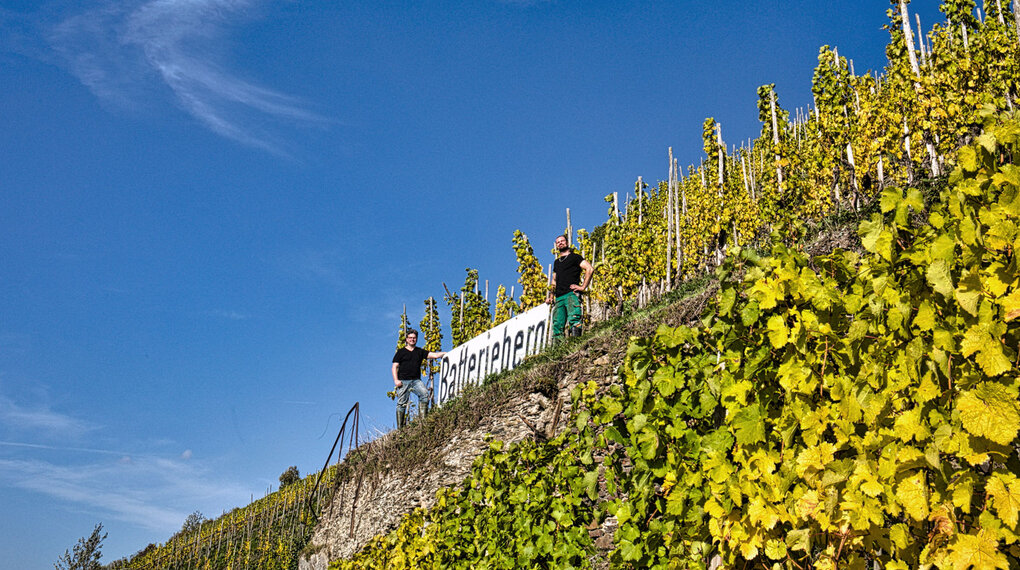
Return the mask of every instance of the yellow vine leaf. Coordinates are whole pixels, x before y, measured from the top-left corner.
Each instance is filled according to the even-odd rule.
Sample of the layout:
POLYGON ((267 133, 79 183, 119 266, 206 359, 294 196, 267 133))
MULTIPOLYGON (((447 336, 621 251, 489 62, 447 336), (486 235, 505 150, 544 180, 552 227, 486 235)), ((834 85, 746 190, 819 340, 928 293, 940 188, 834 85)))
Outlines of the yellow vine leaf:
POLYGON ((996 376, 1013 368, 1011 362, 1004 353, 1002 345, 999 340, 1006 331, 1005 323, 978 323, 968 329, 961 342, 961 352, 968 357, 977 352, 976 361, 988 376, 996 376))
POLYGON ((796 505, 796 511, 799 518, 806 519, 813 518, 818 510, 821 503, 818 494, 815 490, 809 490, 799 499, 796 505))
POLYGON ((898 549, 906 549, 913 540, 910 534, 909 528, 903 523, 893 524, 889 531, 889 538, 893 545, 898 549))
POLYGON ((978 167, 978 161, 977 154, 974 148, 970 147, 962 147, 958 154, 958 164, 964 171, 971 172, 977 171, 978 167))
POLYGON ((977 315, 978 311, 978 304, 981 298, 982 288, 980 276, 979 272, 968 272, 962 277, 956 290, 956 298, 962 308, 972 315, 977 315))
POLYGON ((1008 164, 1000 166, 999 171, 992 177, 993 183, 998 186, 1009 185, 1020 188, 1020 169, 1011 164, 1008 164))
POLYGON ((927 280, 934 290, 944 296, 948 297, 953 294, 954 289, 948 265, 946 261, 942 259, 935 259, 929 266, 925 274, 927 280))
POLYGON ((929 513, 928 499, 924 473, 919 471, 913 476, 903 480, 898 486, 896 492, 896 498, 910 517, 918 521, 923 521, 927 520, 929 513))
POLYGON ((747 510, 748 516, 752 523, 768 530, 772 530, 779 521, 779 513, 770 505, 766 504, 764 500, 760 497, 755 497, 748 505, 747 510))
POLYGON ((786 345, 789 338, 789 330, 782 315, 772 315, 769 319, 767 324, 769 340, 773 347, 780 348, 786 345))
POLYGON ((1017 401, 1017 391, 1006 386, 995 382, 983 382, 960 396, 957 402, 957 406, 963 426, 969 433, 986 438, 1002 445, 1008 445, 1015 439, 1020 428, 1020 406, 1017 401))
MULTIPOLYGON (((929 255, 932 261, 940 260, 947 264, 954 261, 956 244, 955 240, 948 235, 942 234, 933 241, 929 249, 929 255)), ((947 267, 947 275, 948 273, 948 265, 947 267)))
POLYGON ((882 485, 872 478, 869 478, 862 483, 860 487, 861 491, 866 495, 870 497, 878 497, 882 493, 884 489, 882 485))
POLYGON ((833 460, 834 446, 826 441, 819 444, 819 445, 807 448, 798 455, 796 462, 796 471, 798 476, 802 477, 808 472, 812 470, 821 470, 833 460))
POLYGON ((901 414, 895 421, 895 431, 898 438, 905 442, 909 442, 912 439, 922 440, 930 435, 930 431, 922 423, 921 417, 922 407, 916 407, 901 414))
POLYGON ((993 297, 1000 297, 1005 294, 1009 287, 1014 281, 1012 273, 1008 266, 1000 262, 997 262, 992 264, 987 268, 982 271, 983 283, 984 289, 988 291, 993 297))
POLYGON ((952 503, 957 507, 965 514, 970 512, 971 508, 971 503, 973 495, 974 479, 973 475, 969 473, 965 473, 961 478, 954 482, 950 487, 952 494, 952 503))
POLYGON ((787 554, 787 548, 785 543, 777 539, 770 539, 766 541, 765 548, 765 555, 772 560, 781 560, 785 558, 787 554))
POLYGON ((1015 530, 1020 512, 1020 481, 1012 474, 994 473, 986 485, 986 491, 991 499, 992 506, 996 509, 1000 519, 1009 527, 1015 530))
POLYGON ((887 261, 891 260, 892 245, 893 237, 891 232, 885 228, 881 218, 877 218, 870 221, 865 221, 860 224, 859 233, 863 245, 867 251, 878 254, 887 261))
POLYGON ((928 374, 922 378, 921 383, 916 392, 917 396, 919 402, 927 402, 937 397, 941 394, 941 389, 932 379, 928 374))
POLYGON ((950 553, 949 560, 953 565, 954 570, 966 570, 970 568, 985 569, 995 568, 1005 570, 1009 569, 1009 564, 1005 555, 998 551, 998 542, 991 531, 983 529, 976 534, 957 535, 955 540, 950 546, 950 553))
MULTIPOLYGON (((922 330, 928 331, 934 329, 936 323, 934 310, 931 304, 928 300, 923 300, 917 308, 917 312, 913 320, 913 325, 922 330)), ((951 286, 949 292, 945 293, 947 296, 953 292, 951 286)))
POLYGON ((788 532, 786 536, 786 544, 789 550, 800 551, 810 551, 811 545, 811 532, 809 528, 804 528, 802 529, 798 529, 788 532))
POLYGON ((748 560, 752 560, 758 556, 759 551, 758 547, 761 541, 759 536, 756 533, 750 540, 742 541, 739 548, 743 557, 748 560))
POLYGON ((1000 299, 1005 314, 1004 317, 1007 322, 1015 319, 1020 316, 1020 289, 1016 289, 1008 295, 1000 299))

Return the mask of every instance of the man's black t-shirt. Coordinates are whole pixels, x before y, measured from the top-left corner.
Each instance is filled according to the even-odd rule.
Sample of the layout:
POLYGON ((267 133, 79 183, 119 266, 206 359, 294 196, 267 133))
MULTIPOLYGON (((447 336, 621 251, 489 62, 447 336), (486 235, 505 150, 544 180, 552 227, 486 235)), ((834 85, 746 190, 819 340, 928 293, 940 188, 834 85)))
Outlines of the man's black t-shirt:
POLYGON ((421 378, 421 366, 423 361, 427 358, 429 351, 419 347, 415 347, 411 350, 401 348, 397 350, 392 362, 398 364, 397 376, 398 380, 412 380, 421 378))
POLYGON ((557 258, 554 262, 553 267, 556 283, 554 294, 557 298, 571 291, 570 285, 575 284, 580 284, 582 272, 581 264, 583 257, 579 254, 575 252, 571 252, 565 256, 557 258))

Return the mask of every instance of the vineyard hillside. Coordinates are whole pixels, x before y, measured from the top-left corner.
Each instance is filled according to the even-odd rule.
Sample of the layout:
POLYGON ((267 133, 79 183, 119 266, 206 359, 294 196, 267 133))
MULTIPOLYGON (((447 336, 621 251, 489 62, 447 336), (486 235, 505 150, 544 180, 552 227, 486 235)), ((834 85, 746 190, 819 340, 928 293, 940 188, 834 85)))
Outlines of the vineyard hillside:
MULTIPOLYGON (((597 267, 586 301, 587 334, 537 354, 513 372, 493 377, 408 427, 361 445, 355 423, 339 440, 345 460, 246 507, 114 565, 126 568, 640 568, 764 567, 769 568, 1014 568, 1020 566, 1020 264, 1020 119, 1014 109, 1020 89, 1020 2, 944 0, 945 21, 924 32, 903 0, 890 3, 886 69, 862 74, 834 48, 822 46, 812 81, 813 107, 785 110, 774 84, 757 90, 761 136, 737 148, 724 143, 718 122, 708 117, 700 134, 705 154, 685 169, 669 150, 666 180, 651 186, 638 177, 632 193, 606 195, 607 219, 590 230, 566 227, 578 250, 597 267)), ((495 312, 479 292, 477 271, 470 269, 460 295, 447 291, 455 346, 514 312, 541 303, 547 282, 526 235, 516 232, 513 241, 523 290, 519 299, 503 294, 495 312)))
POLYGON ((714 288, 710 279, 700 279, 650 307, 629 306, 621 316, 600 324, 589 334, 528 359, 519 368, 490 379, 482 386, 468 388, 460 397, 401 430, 390 432, 372 441, 358 444, 357 435, 348 428, 341 441, 355 448, 344 460, 220 517, 202 521, 198 528, 180 532, 161 545, 150 545, 132 557, 109 564, 111 569, 214 568, 326 568, 330 561, 353 556, 373 539, 397 528, 406 515, 436 506, 437 490, 459 486, 471 472, 472 466, 495 440, 510 446, 525 441, 549 441, 567 429, 572 407, 571 390, 592 379, 607 385, 614 381, 630 335, 651 334, 660 323, 695 324, 714 288))
POLYGON ((695 324, 713 289, 706 278, 658 303, 603 323, 596 331, 525 361, 522 367, 489 380, 488 384, 470 390, 420 422, 398 432, 393 432, 365 447, 363 465, 349 483, 338 487, 337 495, 314 534, 299 567, 305 569, 325 569, 329 561, 353 556, 372 538, 396 528, 406 515, 434 508, 439 490, 459 487, 471 475, 473 464, 496 442, 508 446, 553 441, 568 428, 574 403, 570 394, 581 384, 592 381, 605 387, 615 382, 630 336, 651 334, 660 323, 695 324))
MULTIPOLYGON (((619 367, 626 360, 628 343, 632 338, 653 335, 659 326, 696 326, 718 288, 716 278, 706 275, 683 285, 649 306, 629 305, 625 313, 598 325, 592 333, 529 360, 519 369, 489 380, 485 386, 471 390, 436 414, 402 431, 391 433, 363 449, 372 467, 365 470, 363 482, 340 485, 334 502, 325 513, 298 565, 302 569, 326 569, 330 561, 353 558, 372 539, 378 539, 407 519, 435 507, 439 490, 457 488, 466 482, 484 453, 507 446, 553 445, 576 420, 574 395, 581 385, 590 389, 593 382, 601 394, 620 382, 619 367)), ((861 249, 853 220, 828 221, 806 240, 804 249, 820 254, 838 248, 861 249)), ((613 544, 614 521, 610 519, 594 526, 592 518, 586 530, 599 554, 593 558, 607 560, 613 544)), ((604 479, 600 495, 605 498, 604 479)))
POLYGON ((514 443, 493 440, 461 484, 440 489, 434 505, 403 516, 398 527, 349 558, 334 560, 329 568, 704 568, 708 566, 791 568, 1015 568, 1020 561, 1020 379, 1020 271, 1015 256, 1020 237, 1020 119, 986 109, 982 134, 960 151, 952 175, 935 185, 885 189, 873 212, 856 226, 864 252, 841 249, 815 256, 777 240, 767 255, 737 247, 717 270, 718 287, 698 324, 676 326, 663 314, 655 331, 629 337, 618 374, 600 375, 581 367, 570 394, 572 404, 561 432, 514 443))

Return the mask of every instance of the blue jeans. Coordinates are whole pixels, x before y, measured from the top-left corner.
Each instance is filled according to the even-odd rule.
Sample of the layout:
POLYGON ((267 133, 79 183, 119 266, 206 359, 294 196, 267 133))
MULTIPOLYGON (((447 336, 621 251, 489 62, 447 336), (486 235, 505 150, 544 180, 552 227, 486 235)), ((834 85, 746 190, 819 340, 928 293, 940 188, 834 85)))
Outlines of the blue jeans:
POLYGON ((406 412, 410 397, 411 392, 417 395, 418 401, 419 412, 426 410, 430 402, 427 388, 421 379, 401 380, 402 385, 396 389, 397 399, 397 412, 406 412))

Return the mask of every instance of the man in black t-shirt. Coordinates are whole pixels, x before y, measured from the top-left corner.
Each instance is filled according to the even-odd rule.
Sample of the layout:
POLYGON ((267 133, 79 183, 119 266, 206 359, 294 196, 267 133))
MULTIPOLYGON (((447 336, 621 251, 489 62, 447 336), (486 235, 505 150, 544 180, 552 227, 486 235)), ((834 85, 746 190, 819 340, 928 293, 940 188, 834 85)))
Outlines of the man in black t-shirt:
POLYGON ((418 333, 413 329, 408 329, 405 335, 405 347, 398 349, 392 361, 392 374, 397 396, 397 404, 396 417, 398 430, 406 423, 406 413, 411 391, 417 395, 419 409, 423 412, 427 411, 429 405, 428 392, 421 380, 421 371, 422 363, 427 359, 444 357, 445 352, 431 352, 416 346, 418 333))
POLYGON ((565 328, 568 336, 580 336, 582 316, 580 294, 585 291, 590 283, 594 269, 592 265, 579 254, 571 250, 566 234, 556 237, 554 244, 559 254, 553 265, 552 276, 552 290, 548 293, 547 302, 553 306, 552 324, 553 340, 558 341, 563 338, 565 328))

